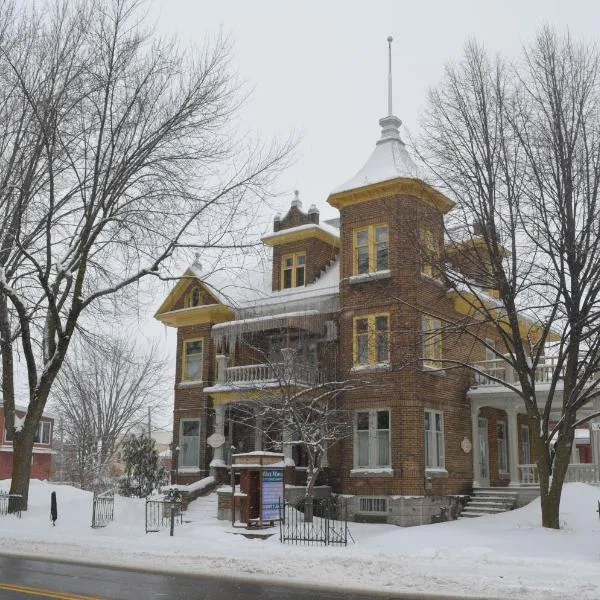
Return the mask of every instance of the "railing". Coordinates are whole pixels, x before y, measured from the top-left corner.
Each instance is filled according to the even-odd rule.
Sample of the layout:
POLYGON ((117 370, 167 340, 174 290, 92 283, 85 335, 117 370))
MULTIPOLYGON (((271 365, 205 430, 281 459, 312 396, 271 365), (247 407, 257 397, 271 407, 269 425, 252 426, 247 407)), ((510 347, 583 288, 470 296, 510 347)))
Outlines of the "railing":
POLYGON ((263 384, 271 382, 292 383, 296 383, 306 385, 314 385, 319 382, 319 374, 317 368, 311 365, 300 363, 289 363, 280 362, 274 363, 247 365, 232 367, 227 367, 225 374, 225 385, 263 384))
POLYGON ((280 503, 280 542, 289 543, 300 545, 347 545, 350 535, 348 529, 347 504, 346 500, 342 498, 323 498, 321 499, 313 499, 312 510, 307 511, 303 500, 296 504, 291 504, 287 502, 280 503), (308 511, 311 516, 306 515, 308 511))
MULTIPOLYGON (((479 369, 482 373, 475 372, 475 381, 477 386, 494 385, 500 385, 492 377, 511 384, 518 383, 518 377, 512 366, 502 359, 494 359, 473 363, 473 367, 479 369)), ((542 362, 538 363, 535 373, 535 381, 538 383, 550 383, 556 368, 556 357, 546 357, 542 362)))
POLYGON ((114 490, 110 490, 100 494, 94 493, 93 502, 92 528, 97 528, 104 527, 114 520, 114 490))
POLYGON ((16 494, 12 494, 0 491, 0 516, 10 514, 14 514, 20 518, 23 507, 23 499, 22 495, 16 494))
MULTIPOLYGON (((592 483, 600 483, 600 464, 582 463, 580 464, 572 463, 569 465, 564 479, 565 483, 571 482, 592 483)), ((518 466, 519 472, 519 481, 523 484, 539 484, 538 469, 536 464, 523 464, 518 466)))

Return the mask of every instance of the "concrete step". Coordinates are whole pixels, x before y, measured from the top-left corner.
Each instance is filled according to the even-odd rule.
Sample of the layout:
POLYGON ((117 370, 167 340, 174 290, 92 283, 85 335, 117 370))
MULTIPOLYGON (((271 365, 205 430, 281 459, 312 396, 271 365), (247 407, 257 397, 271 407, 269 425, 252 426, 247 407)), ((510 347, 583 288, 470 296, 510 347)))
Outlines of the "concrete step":
POLYGON ((468 507, 475 506, 485 508, 491 508, 500 510, 504 510, 509 509, 513 507, 514 503, 510 502, 485 501, 484 501, 472 500, 468 503, 468 507))
POLYGON ((496 514, 512 510, 515 506, 519 492, 504 488, 476 488, 462 512, 459 518, 470 518, 496 514))

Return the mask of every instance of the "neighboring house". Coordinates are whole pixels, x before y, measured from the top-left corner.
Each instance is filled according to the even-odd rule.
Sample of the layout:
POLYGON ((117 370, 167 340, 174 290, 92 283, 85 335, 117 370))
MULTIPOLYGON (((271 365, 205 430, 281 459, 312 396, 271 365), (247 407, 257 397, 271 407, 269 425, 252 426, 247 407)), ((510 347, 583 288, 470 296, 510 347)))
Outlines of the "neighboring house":
MULTIPOLYGON (((535 484, 537 474, 524 407, 509 390, 465 368, 444 369, 443 359, 479 364, 480 369, 501 378, 512 378, 501 360, 460 332, 442 332, 442 317, 454 322, 469 314, 469 305, 456 293, 444 288, 433 260, 445 245, 443 218, 454 202, 423 181, 399 135, 400 120, 392 114, 380 120, 382 134, 370 158, 355 176, 329 194, 328 203, 339 211, 339 217, 322 223, 315 204, 304 213, 297 193, 286 216, 275 216, 272 232, 262 238, 272 249, 272 261, 264 287, 256 273, 204 273, 197 262, 190 267, 156 313, 156 319, 178 329, 173 438, 178 450, 178 482, 193 483, 229 463, 229 446, 241 452, 264 449, 259 424, 249 428, 235 418, 236 406, 276 383, 272 369, 292 358, 296 387, 311 386, 314 381, 366 377, 376 385, 344 394, 342 401, 352 415, 353 434, 330 449, 324 478, 335 491, 352 497, 351 508, 354 518, 379 519, 403 525, 426 523, 475 487, 514 487, 535 484), (213 450, 206 441, 214 433, 221 434, 227 443, 213 450)), ((469 245, 443 248, 455 268, 463 269, 469 245)), ((479 335, 502 354, 502 343, 494 327, 482 324, 479 335)), ((302 453, 284 442, 286 464, 302 468, 302 453)), ((595 449, 589 459, 600 463, 595 449)), ((281 431, 282 441, 294 433, 281 431)), ((489 290, 489 301, 494 302, 495 290, 489 290)))
MULTIPOLYGON (((44 413, 40 422, 33 447, 33 452, 31 472, 31 477, 35 479, 48 480, 52 475, 51 460, 54 453, 53 448, 53 439, 54 421, 53 417, 48 414, 44 413)), ((10 479, 12 474, 13 454, 13 446, 11 440, 11 436, 7 434, 4 424, 4 408, 0 402, 0 480, 6 479, 10 479)), ((25 417, 27 409, 24 407, 16 406, 16 416, 21 419, 25 417)))

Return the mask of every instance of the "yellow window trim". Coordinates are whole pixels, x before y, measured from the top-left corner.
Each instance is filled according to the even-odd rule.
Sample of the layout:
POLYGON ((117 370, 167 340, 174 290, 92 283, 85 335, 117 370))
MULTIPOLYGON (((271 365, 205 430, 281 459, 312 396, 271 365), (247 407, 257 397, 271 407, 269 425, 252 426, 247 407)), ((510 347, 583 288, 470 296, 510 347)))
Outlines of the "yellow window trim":
MULTIPOLYGON (((379 228, 384 228, 387 230, 388 240, 388 254, 389 252, 389 227, 387 223, 380 223, 353 229, 353 275, 359 275, 357 238, 359 233, 367 231, 369 259, 368 272, 372 273, 377 271, 377 249, 375 232, 379 228)), ((389 253, 388 255, 388 264, 389 262, 389 253)))
POLYGON ((423 245, 424 250, 422 260, 422 273, 430 278, 439 279, 441 274, 440 273, 439 268, 427 261, 427 257, 432 257, 436 260, 438 260, 440 255, 440 248, 433 231, 428 228, 421 228, 421 242, 423 245))
POLYGON ((280 290, 287 289, 291 289, 289 288, 284 288, 284 281, 285 263, 286 259, 292 258, 291 276, 291 288, 298 287, 297 282, 297 276, 298 260, 300 257, 304 257, 304 265, 300 265, 304 268, 304 282, 303 286, 306 285, 306 252, 299 252, 295 253, 290 253, 286 254, 281 257, 280 290))
POLYGON ((432 317, 424 315, 422 319, 423 347, 423 366, 428 368, 437 369, 442 368, 442 343, 441 320, 432 317))
POLYGON ((204 337, 198 337, 196 338, 184 339, 182 343, 182 351, 181 374, 181 380, 185 382, 192 381, 197 382, 195 381, 202 382, 203 378, 204 357, 205 349, 204 337), (200 375, 200 379, 191 379, 187 377, 186 369, 187 365, 187 350, 188 344, 194 342, 198 342, 198 341, 202 342, 202 351, 200 354, 200 368, 201 370, 200 375))
POLYGON ((390 313, 376 313, 374 314, 361 315, 353 317, 353 364, 356 366, 367 364, 378 364, 382 361, 377 361, 377 349, 376 338, 377 334, 376 325, 376 319, 379 317, 386 317, 388 326, 387 330, 388 342, 388 356, 384 363, 390 363, 390 313), (366 319, 368 323, 367 331, 368 341, 368 363, 358 363, 358 346, 357 321, 366 319))

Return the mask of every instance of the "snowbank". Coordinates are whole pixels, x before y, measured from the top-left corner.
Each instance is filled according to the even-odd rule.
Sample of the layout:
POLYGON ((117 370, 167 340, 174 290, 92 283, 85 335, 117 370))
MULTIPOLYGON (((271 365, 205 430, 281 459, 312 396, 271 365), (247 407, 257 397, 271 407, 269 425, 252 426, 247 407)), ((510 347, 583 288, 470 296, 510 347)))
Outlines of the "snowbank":
MULTIPOLYGON (((350 531, 356 543, 344 548, 301 547, 281 545, 276 535, 266 540, 249 540, 233 534, 229 523, 216 520, 216 493, 200 498, 191 504, 173 538, 165 530, 151 534, 144 534, 144 500, 116 497, 115 522, 103 529, 91 530, 92 494, 70 487, 32 481, 30 491, 30 507, 21 519, 10 516, 0 517, 0 539, 4 548, 17 553, 68 559, 120 565, 155 568, 156 563, 173 571, 250 576, 325 584, 340 587, 348 586, 399 592, 426 592, 432 594, 458 594, 530 600, 600 599, 600 523, 596 512, 600 489, 582 484, 565 485, 561 510, 561 531, 540 528, 541 517, 539 500, 521 509, 499 515, 404 529, 386 525, 350 524, 350 531), (50 493, 56 490, 58 499, 58 522, 54 529, 50 522, 50 493)), ((0 480, 0 490, 8 490, 9 482, 0 480)))

